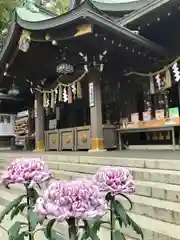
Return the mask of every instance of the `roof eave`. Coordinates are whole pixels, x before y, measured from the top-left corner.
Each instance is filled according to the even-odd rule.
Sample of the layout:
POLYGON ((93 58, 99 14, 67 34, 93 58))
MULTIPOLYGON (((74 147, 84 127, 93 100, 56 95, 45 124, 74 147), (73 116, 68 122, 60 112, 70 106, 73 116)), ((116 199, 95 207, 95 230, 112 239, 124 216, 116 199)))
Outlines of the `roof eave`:
POLYGON ((144 15, 159 7, 168 2, 172 0, 155 0, 152 2, 147 4, 141 8, 132 12, 128 15, 123 18, 118 20, 118 24, 121 24, 119 25, 124 26, 130 23, 144 15))
POLYGON ((17 17, 17 21, 19 25, 23 28, 33 31, 34 30, 44 30, 52 28, 59 26, 60 27, 65 27, 65 26, 74 22, 80 19, 84 19, 89 18, 90 22, 94 22, 100 26, 102 26, 106 29, 108 29, 116 34, 120 36, 122 36, 126 39, 130 39, 143 47, 148 48, 148 49, 153 51, 160 55, 167 55, 167 53, 164 48, 140 36, 133 33, 128 29, 124 27, 121 26, 117 23, 111 19, 100 14, 94 11, 94 9, 85 2, 69 12, 63 15, 53 18, 50 19, 37 22, 28 22, 24 20, 17 17))

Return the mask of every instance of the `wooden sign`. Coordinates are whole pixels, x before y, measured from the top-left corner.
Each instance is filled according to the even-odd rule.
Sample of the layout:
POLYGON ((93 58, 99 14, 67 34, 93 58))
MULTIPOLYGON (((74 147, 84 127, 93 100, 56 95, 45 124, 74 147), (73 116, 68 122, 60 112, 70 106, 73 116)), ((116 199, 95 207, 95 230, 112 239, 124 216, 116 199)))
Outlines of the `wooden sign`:
POLYGON ((94 89, 94 85, 92 81, 90 84, 89 82, 89 105, 90 107, 94 107, 95 106, 95 102, 94 89))
POLYGON ((85 24, 77 26, 77 31, 75 35, 73 36, 79 36, 84 35, 90 33, 92 33, 92 28, 91 24, 85 24))

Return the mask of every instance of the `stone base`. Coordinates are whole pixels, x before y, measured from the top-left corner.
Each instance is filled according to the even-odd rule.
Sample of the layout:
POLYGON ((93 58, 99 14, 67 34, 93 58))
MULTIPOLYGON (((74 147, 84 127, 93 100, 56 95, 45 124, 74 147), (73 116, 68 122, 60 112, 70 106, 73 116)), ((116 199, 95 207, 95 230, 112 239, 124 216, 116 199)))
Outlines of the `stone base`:
POLYGON ((87 151, 91 153, 98 152, 106 152, 108 150, 104 149, 98 149, 94 150, 91 149, 87 151))
POLYGON ((38 140, 40 141, 36 141, 35 145, 36 149, 33 151, 38 152, 44 152, 45 151, 45 147, 44 142, 43 140, 38 140))
POLYGON ((104 139, 102 138, 92 138, 91 141, 91 150, 90 148, 89 152, 102 152, 106 151, 104 148, 104 139))

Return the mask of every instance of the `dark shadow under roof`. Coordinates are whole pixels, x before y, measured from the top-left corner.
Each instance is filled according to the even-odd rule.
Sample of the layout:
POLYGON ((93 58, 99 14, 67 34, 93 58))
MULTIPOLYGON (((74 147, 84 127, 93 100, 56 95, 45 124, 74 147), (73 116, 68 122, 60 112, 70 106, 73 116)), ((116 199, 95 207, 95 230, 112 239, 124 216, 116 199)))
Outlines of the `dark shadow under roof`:
POLYGON ((128 24, 132 24, 136 22, 136 21, 140 21, 142 19, 143 22, 143 17, 151 13, 152 12, 158 12, 160 9, 165 7, 165 5, 173 5, 173 4, 177 5, 179 3, 180 6, 180 1, 178 0, 153 0, 153 1, 147 4, 139 9, 136 10, 130 13, 117 21, 121 26, 128 26, 128 24))

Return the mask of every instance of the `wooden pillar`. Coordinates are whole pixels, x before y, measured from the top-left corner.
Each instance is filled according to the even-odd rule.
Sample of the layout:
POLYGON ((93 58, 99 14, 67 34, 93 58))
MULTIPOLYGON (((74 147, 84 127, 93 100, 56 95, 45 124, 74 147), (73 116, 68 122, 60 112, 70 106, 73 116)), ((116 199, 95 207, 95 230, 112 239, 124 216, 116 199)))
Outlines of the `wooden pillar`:
POLYGON ((104 146, 104 141, 102 123, 102 106, 101 95, 100 80, 100 76, 99 72, 95 69, 92 69, 89 73, 88 79, 89 85, 89 102, 90 110, 91 130, 91 149, 88 151, 94 152, 101 151, 105 151, 104 146))
POLYGON ((31 136, 33 134, 32 127, 32 114, 33 116, 32 111, 34 110, 30 109, 28 111, 28 136, 31 136))
POLYGON ((40 92, 36 91, 35 94, 35 107, 34 105, 35 111, 35 147, 36 147, 35 151, 44 151, 45 148, 44 143, 44 116, 43 99, 42 94, 40 92))

